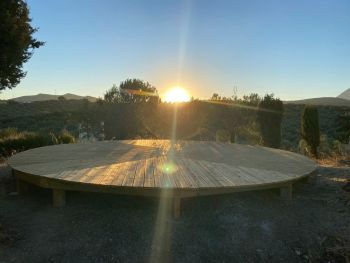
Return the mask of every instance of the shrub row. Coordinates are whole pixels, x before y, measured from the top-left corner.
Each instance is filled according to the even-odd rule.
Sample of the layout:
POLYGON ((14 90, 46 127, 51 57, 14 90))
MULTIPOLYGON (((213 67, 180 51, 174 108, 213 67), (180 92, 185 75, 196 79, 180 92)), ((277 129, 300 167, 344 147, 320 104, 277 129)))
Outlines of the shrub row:
POLYGON ((20 132, 13 128, 9 128, 0 131, 0 155, 5 157, 13 154, 17 152, 39 147, 50 145, 66 143, 74 143, 75 139, 70 133, 66 131, 62 131, 60 134, 56 135, 52 133, 47 134, 43 134, 32 132, 20 132))

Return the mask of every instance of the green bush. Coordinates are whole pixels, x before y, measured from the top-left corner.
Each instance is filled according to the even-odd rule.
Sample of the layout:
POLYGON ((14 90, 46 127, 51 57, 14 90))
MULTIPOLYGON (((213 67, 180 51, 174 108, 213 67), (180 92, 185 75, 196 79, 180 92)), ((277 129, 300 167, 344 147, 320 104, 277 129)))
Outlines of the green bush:
POLYGON ((16 128, 5 128, 7 129, 0 130, 0 139, 6 138, 18 134, 18 132, 16 128))
POLYGON ((256 127, 255 123, 251 123, 244 126, 239 127, 236 129, 235 140, 236 143, 247 144, 256 145, 260 143, 261 139, 260 133, 256 127))
POLYGON ((329 156, 331 154, 332 150, 331 146, 330 145, 329 140, 327 136, 328 135, 323 134, 321 135, 320 136, 320 143, 318 148, 318 152, 322 154, 324 156, 329 156))
POLYGON ((284 139, 282 140, 281 149, 282 149, 290 151, 296 151, 297 149, 298 148, 294 146, 292 142, 286 139, 284 139))
POLYGON ((0 155, 5 156, 9 156, 17 152, 18 152, 34 148, 62 143, 74 143, 75 139, 68 131, 64 131, 56 137, 53 133, 46 134, 42 134, 33 132, 19 132, 15 129, 11 128, 6 128, 8 129, 0 130, 0 155))
POLYGON ((307 143, 310 147, 311 152, 317 159, 318 155, 317 148, 320 144, 320 137, 319 118, 318 111, 317 107, 309 105, 306 105, 302 114, 301 127, 301 136, 307 143))
POLYGON ((346 151, 346 145, 342 144, 339 140, 334 140, 332 143, 332 148, 335 154, 342 156, 345 156, 347 154, 346 151))
POLYGON ((267 94, 259 103, 258 105, 257 120, 259 124, 262 142, 263 145, 268 147, 279 148, 281 144, 281 126, 284 109, 282 101, 278 98, 274 98, 273 94, 267 94))
POLYGON ((299 142, 298 147, 298 152, 304 155, 305 155, 309 156, 310 154, 310 148, 306 141, 303 139, 302 138, 299 142))
POLYGON ((59 135, 58 136, 58 142, 62 144, 76 143, 75 142, 75 137, 70 133, 66 130, 63 130, 61 134, 59 135))
POLYGON ((29 149, 38 147, 43 146, 48 144, 48 139, 43 136, 35 133, 29 132, 19 132, 15 133, 12 133, 7 136, 0 139, 0 147, 1 155, 8 156, 6 155, 11 155, 12 153, 29 149))
POLYGON ((230 142, 231 136, 230 132, 226 130, 222 129, 221 129, 216 132, 216 141, 219 142, 230 142))

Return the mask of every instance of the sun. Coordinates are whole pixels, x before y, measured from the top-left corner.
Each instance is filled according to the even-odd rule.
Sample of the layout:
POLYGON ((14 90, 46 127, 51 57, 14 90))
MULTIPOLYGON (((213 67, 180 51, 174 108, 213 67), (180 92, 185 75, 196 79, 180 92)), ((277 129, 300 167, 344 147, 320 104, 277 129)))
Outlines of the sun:
POLYGON ((184 88, 180 87, 172 87, 164 96, 164 101, 167 102, 171 103, 182 102, 186 102, 190 101, 190 96, 186 90, 184 88))

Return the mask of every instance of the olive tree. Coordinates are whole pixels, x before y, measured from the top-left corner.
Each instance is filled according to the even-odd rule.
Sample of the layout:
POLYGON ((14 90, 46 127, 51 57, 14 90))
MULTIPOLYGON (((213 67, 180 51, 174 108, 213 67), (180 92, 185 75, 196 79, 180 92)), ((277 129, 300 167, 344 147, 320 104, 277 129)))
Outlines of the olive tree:
POLYGON ((26 72, 23 69, 23 64, 31 58, 34 49, 38 48, 44 44, 44 43, 34 38, 33 35, 38 29, 31 27, 31 19, 29 16, 29 10, 25 0, 1 0, 0 3, 0 90, 11 89, 20 83, 20 80, 26 76, 26 72))

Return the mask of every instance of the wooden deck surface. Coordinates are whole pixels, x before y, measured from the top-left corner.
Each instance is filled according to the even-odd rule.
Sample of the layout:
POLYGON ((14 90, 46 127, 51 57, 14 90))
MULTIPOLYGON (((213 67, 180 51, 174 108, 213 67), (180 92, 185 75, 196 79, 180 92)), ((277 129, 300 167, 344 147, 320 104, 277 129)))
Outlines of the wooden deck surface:
POLYGON ((316 169, 316 163, 301 155, 285 151, 262 147, 211 142, 179 141, 173 144, 167 140, 130 140, 128 141, 110 141, 91 143, 58 145, 33 149, 18 154, 10 158, 8 162, 15 172, 21 175, 21 179, 32 178, 37 178, 42 185, 50 188, 57 188, 58 183, 78 183, 81 187, 88 186, 90 190, 95 186, 107 186, 111 188, 126 189, 136 189, 140 191, 150 189, 165 189, 195 191, 205 190, 212 191, 245 188, 253 189, 265 186, 271 187, 294 181, 310 173, 316 169), (50 185, 51 179, 53 183, 52 187, 50 185))

